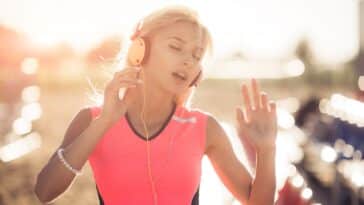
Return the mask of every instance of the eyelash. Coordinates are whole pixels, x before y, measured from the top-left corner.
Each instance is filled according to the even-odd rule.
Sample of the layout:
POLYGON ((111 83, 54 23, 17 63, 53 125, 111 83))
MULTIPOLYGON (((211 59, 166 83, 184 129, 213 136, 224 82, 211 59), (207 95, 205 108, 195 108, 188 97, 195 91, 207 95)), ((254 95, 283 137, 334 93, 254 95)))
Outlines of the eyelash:
MULTIPOLYGON (((170 45, 169 47, 172 49, 177 51, 181 51, 182 49, 175 46, 170 45)), ((194 55, 193 56, 198 62, 201 58, 194 55)))
POLYGON ((169 47, 175 50, 180 51, 181 51, 181 49, 177 47, 173 46, 170 45, 169 47))

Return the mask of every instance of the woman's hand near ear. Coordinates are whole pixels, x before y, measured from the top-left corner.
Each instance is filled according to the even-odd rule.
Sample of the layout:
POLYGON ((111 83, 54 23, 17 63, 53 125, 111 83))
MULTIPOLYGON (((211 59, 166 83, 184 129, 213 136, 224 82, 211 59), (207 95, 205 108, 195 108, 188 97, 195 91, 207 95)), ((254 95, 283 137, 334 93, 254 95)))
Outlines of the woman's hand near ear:
POLYGON ((137 78, 138 74, 141 68, 139 67, 128 67, 115 73, 113 78, 107 85, 105 89, 104 96, 104 101, 102 111, 100 117, 111 123, 113 123, 120 119, 121 116, 125 114, 129 105, 134 102, 133 92, 130 92, 129 88, 131 89, 135 87, 143 81, 137 78), (125 93, 121 100, 119 97, 119 89, 125 89, 125 93))

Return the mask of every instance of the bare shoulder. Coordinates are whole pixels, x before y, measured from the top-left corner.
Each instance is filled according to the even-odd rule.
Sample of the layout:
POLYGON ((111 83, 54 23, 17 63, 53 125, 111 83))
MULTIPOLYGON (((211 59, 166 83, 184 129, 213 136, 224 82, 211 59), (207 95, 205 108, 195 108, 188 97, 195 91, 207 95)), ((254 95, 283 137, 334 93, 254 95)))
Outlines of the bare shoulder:
POLYGON ((207 120, 207 130, 206 134, 207 140, 205 153, 208 157, 216 172, 221 180, 228 189, 234 196, 237 199, 242 203, 245 204, 249 196, 250 190, 250 185, 252 181, 252 178, 246 168, 238 159, 233 150, 232 145, 229 139, 228 135, 216 118, 210 115, 207 120))
POLYGON ((214 145, 220 141, 224 137, 225 133, 221 125, 218 121, 213 115, 209 114, 207 115, 206 132, 206 142, 205 153, 208 154, 208 153, 212 148, 213 150, 214 145))
POLYGON ((215 131, 221 128, 221 126, 216 118, 217 117, 212 116, 214 115, 208 114, 207 117, 207 132, 215 131))

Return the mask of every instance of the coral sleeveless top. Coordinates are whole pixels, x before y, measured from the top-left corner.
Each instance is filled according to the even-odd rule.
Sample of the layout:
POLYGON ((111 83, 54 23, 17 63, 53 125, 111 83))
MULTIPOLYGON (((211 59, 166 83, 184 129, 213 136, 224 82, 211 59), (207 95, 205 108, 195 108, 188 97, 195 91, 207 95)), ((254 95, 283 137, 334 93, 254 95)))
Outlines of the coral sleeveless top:
MULTIPOLYGON (((206 131, 207 113, 201 111, 196 109, 191 110, 181 106, 177 106, 168 118, 161 130, 149 137, 152 176, 153 176, 157 198, 158 205, 186 205, 191 204, 195 194, 198 190, 200 182, 202 158, 204 154, 205 143, 206 139, 206 131)), ((147 140, 133 128, 127 114, 126 114, 106 132, 95 147, 88 159, 92 169, 94 179, 96 183, 99 195, 105 205, 154 205, 152 186, 148 175, 147 158, 147 140)), ((90 107, 93 119, 101 113, 101 107, 90 107)))

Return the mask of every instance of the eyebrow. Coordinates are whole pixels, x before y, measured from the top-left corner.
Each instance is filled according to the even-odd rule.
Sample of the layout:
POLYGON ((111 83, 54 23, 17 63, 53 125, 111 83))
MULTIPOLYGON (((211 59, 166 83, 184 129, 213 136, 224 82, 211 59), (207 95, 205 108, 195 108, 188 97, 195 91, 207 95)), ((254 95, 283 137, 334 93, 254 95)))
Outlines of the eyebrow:
MULTIPOLYGON (((177 36, 173 36, 168 38, 169 39, 173 39, 181 42, 185 44, 187 43, 185 40, 177 36)), ((203 47, 196 47, 200 50, 204 50, 203 47)))

